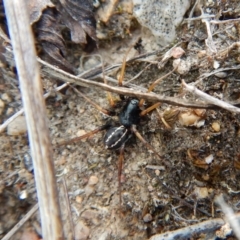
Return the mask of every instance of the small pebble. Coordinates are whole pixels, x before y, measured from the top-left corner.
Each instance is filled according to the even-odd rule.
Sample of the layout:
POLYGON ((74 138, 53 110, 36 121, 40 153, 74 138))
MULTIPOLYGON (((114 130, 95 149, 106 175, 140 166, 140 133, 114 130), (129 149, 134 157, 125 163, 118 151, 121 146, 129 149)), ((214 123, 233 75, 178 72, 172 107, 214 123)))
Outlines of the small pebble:
POLYGON ((28 193, 27 190, 24 190, 20 192, 19 195, 19 199, 23 200, 27 198, 28 197, 28 193))
POLYGON ((173 49, 171 54, 173 58, 177 59, 180 58, 184 53, 185 55, 185 52, 181 47, 177 47, 173 49))
POLYGON ((199 51, 197 54, 198 57, 201 58, 206 56, 206 50, 201 50, 203 51, 199 51))
POLYGON ((208 197, 208 189, 205 187, 196 187, 194 191, 196 195, 197 199, 203 199, 207 197, 208 197))
POLYGON ((8 125, 7 130, 7 134, 9 135, 16 136, 24 134, 28 133, 27 132, 27 126, 26 121, 24 116, 19 116, 15 119, 8 125))
POLYGON ((0 115, 3 113, 5 105, 4 100, 3 102, 0 98, 0 115))
POLYGON ((212 128, 215 132, 219 132, 220 130, 220 124, 217 122, 213 122, 212 124, 212 128))
POLYGON ((173 62, 173 67, 174 67, 178 66, 176 70, 178 73, 182 75, 188 73, 190 71, 191 65, 190 61, 186 61, 181 59, 175 59, 173 62))
POLYGON ((152 186, 150 184, 148 187, 149 192, 152 192, 154 190, 152 186))
POLYGON ((155 171, 156 176, 159 176, 160 175, 160 171, 158 169, 156 170, 155 171))
POLYGON ((213 159, 214 159, 213 154, 211 154, 205 158, 205 162, 208 164, 212 163, 213 159))
POLYGON ((87 209, 89 210, 84 211, 81 215, 81 217, 87 220, 92 220, 96 218, 98 218, 99 214, 97 210, 87 209))
POLYGON ((76 107, 76 103, 72 101, 69 101, 68 104, 69 109, 74 109, 76 107))
POLYGON ((33 162, 30 151, 26 153, 25 152, 23 159, 24 167, 28 170, 26 171, 32 172, 33 170, 33 162))
POLYGON ((153 219, 151 214, 148 213, 143 217, 143 221, 146 223, 152 221, 152 219, 153 219))
POLYGON ((180 114, 179 115, 179 121, 181 125, 186 126, 192 126, 196 124, 196 123, 202 118, 198 116, 192 112, 184 112, 180 114))
POLYGON ((87 185, 84 189, 85 194, 87 198, 94 192, 94 187, 87 185))
POLYGON ((215 73, 214 75, 219 78, 225 78, 229 75, 225 72, 217 72, 219 73, 215 73))
POLYGON ((75 240, 87 240, 90 234, 90 230, 89 227, 87 227, 83 221, 79 221, 75 227, 75 240))
POLYGON ((1 96, 1 99, 4 100, 4 101, 9 103, 10 101, 11 103, 11 98, 7 93, 3 93, 1 96))
POLYGON ((220 67, 220 63, 219 62, 215 60, 213 63, 213 67, 214 69, 218 69, 220 67))
POLYGON ((64 165, 66 162, 66 157, 65 156, 61 156, 60 159, 59 159, 56 161, 55 162, 56 166, 64 165))
POLYGON ((86 220, 92 224, 90 225, 99 225, 99 223, 101 220, 99 218, 99 212, 96 210, 89 209, 85 211, 81 214, 81 218, 85 219, 86 220))
POLYGON ((223 225, 220 229, 221 230, 216 231, 216 235, 218 238, 225 239, 230 235, 232 234, 232 230, 229 224, 230 223, 227 223, 223 225))
MULTIPOLYGON (((82 135, 86 134, 86 131, 82 129, 81 129, 79 130, 78 130, 76 135, 78 136, 76 137, 84 136, 82 135)), ((80 141, 85 142, 86 142, 87 138, 85 138, 80 141)))
POLYGON ((92 176, 89 178, 88 185, 91 186, 96 185, 98 182, 99 181, 97 177, 96 176, 92 176))
POLYGON ((14 113, 14 109, 10 107, 9 107, 6 112, 6 115, 9 116, 13 114, 14 113))
POLYGON ((82 198, 81 196, 76 196, 75 201, 80 204, 81 204, 83 199, 82 198))

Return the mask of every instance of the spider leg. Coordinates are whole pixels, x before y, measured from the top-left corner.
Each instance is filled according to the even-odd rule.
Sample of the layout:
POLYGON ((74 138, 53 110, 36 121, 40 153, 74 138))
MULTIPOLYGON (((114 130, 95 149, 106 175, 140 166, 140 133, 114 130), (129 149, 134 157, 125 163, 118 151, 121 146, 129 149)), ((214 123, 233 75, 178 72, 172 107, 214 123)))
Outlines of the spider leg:
POLYGON ((60 142, 56 144, 56 148, 61 146, 64 145, 69 144, 80 141, 80 140, 88 138, 96 134, 97 133, 107 129, 111 126, 110 124, 106 124, 104 125, 99 127, 94 130, 87 133, 81 136, 73 138, 69 140, 60 142))
MULTIPOLYGON (((121 86, 123 85, 124 76, 125 74, 126 63, 127 59, 126 61, 128 55, 131 50, 136 44, 136 41, 135 43, 131 45, 125 54, 123 60, 121 68, 120 74, 118 78, 118 85, 121 86)), ((139 41, 138 39, 137 43, 139 41)))
POLYGON ((162 158, 158 152, 145 140, 136 128, 135 124, 134 126, 133 124, 131 128, 132 131, 141 142, 145 144, 147 148, 154 152, 158 157, 161 161, 162 159, 162 158))
POLYGON ((121 183, 122 171, 123 167, 124 155, 124 147, 125 145, 123 144, 120 149, 120 151, 118 161, 118 180, 119 194, 119 198, 120 206, 122 201, 121 196, 121 183))
POLYGON ((129 53, 132 48, 132 46, 129 47, 131 48, 129 48, 124 56, 123 61, 121 68, 120 77, 119 75, 118 81, 118 85, 121 86, 123 85, 124 75, 125 75, 126 61, 127 57, 129 53))
MULTIPOLYGON (((173 70, 161 77, 153 82, 148 89, 147 92, 148 93, 152 91, 153 91, 153 90, 157 84, 170 75, 177 69, 178 65, 173 69, 173 70)), ((139 107, 143 107, 141 106, 143 105, 145 100, 143 99, 141 99, 139 103, 139 107)))
POLYGON ((101 106, 96 103, 89 98, 84 94, 75 88, 71 86, 72 89, 77 93, 83 97, 84 99, 98 110, 103 113, 107 115, 111 116, 115 115, 115 112, 114 111, 110 111, 101 107, 101 106))
MULTIPOLYGON (((107 94, 107 99, 109 103, 112 108, 115 107, 115 103, 111 93, 109 92, 105 93, 107 94)), ((104 64, 101 56, 100 56, 102 64, 102 70, 103 80, 106 85, 107 83, 107 81, 105 77, 104 68, 104 64)))
POLYGON ((146 109, 142 111, 141 110, 140 116, 143 116, 155 109, 157 109, 157 107, 158 107, 162 104, 159 102, 157 103, 156 103, 146 109))

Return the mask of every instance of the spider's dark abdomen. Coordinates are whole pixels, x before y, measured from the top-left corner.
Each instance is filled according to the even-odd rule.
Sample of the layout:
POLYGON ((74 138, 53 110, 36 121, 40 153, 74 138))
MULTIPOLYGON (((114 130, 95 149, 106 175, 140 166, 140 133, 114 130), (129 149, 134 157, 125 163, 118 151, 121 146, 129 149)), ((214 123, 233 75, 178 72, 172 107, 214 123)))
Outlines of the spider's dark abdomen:
POLYGON ((107 149, 112 149, 110 150, 117 149, 118 149, 122 147, 128 140, 131 136, 131 132, 126 128, 124 126, 121 126, 117 127, 113 127, 109 129, 106 133, 104 137, 104 145, 105 145, 107 149))
POLYGON ((123 109, 119 116, 119 120, 122 125, 127 128, 129 128, 133 125, 138 125, 140 122, 140 117, 139 115, 141 111, 138 105, 139 103, 140 102, 136 99, 132 99, 123 109))

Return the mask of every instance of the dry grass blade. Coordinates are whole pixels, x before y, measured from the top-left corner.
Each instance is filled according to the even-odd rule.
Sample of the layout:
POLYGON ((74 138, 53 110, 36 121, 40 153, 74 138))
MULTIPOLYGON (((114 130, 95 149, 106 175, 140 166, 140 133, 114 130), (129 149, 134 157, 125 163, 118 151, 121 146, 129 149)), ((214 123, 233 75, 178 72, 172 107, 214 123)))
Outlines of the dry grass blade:
POLYGON ((150 240, 163 240, 182 239, 187 239, 192 237, 193 235, 201 233, 208 233, 216 230, 224 224, 224 222, 221 218, 217 218, 217 219, 208 220, 200 223, 182 228, 178 230, 166 232, 162 234, 158 234, 151 237, 150 240))
POLYGON ((192 102, 180 98, 174 97, 170 97, 154 94, 156 93, 144 93, 141 91, 132 88, 118 87, 112 86, 102 83, 89 80, 75 76, 55 67, 50 64, 49 64, 42 60, 38 59, 39 63, 41 63, 43 68, 42 67, 43 75, 44 75, 50 78, 55 78, 65 82, 73 83, 80 86, 87 87, 96 87, 104 90, 122 95, 130 96, 135 97, 139 99, 143 99, 148 100, 154 102, 154 101, 159 102, 167 103, 172 105, 179 106, 194 108, 212 108, 215 106, 214 105, 192 102))
POLYGON ((234 113, 240 113, 240 108, 238 108, 228 103, 211 96, 201 91, 194 86, 192 86, 188 84, 183 80, 182 79, 182 83, 186 90, 192 93, 201 98, 205 101, 209 103, 217 106, 224 109, 234 113))
MULTIPOLYGON (((9 118, 2 124, 0 126, 0 133, 3 132, 6 127, 15 119, 19 116, 24 113, 24 109, 21 109, 9 118)), ((66 87, 67 85, 68 87, 68 83, 65 83, 55 89, 55 91, 59 91, 66 87)), ((50 92, 46 92, 48 93, 44 94, 44 97, 45 99, 49 97, 51 93, 50 92)))
POLYGON ((222 195, 220 195, 216 198, 215 202, 220 206, 222 210, 225 215, 227 222, 229 223, 233 230, 238 240, 239 238, 240 240, 240 236, 239 227, 240 227, 238 221, 239 221, 237 217, 234 213, 232 208, 226 203, 222 195))
POLYGON ((62 225, 60 217, 60 211, 58 203, 57 189, 53 164, 51 143, 49 135, 46 114, 39 69, 36 59, 36 53, 34 47, 34 42, 32 33, 30 27, 26 3, 24 1, 12 0, 6 0, 4 3, 13 49, 20 85, 24 109, 26 116, 29 139, 33 161, 35 178, 42 226, 43 239, 63 240, 62 231, 62 225))
POLYGON ((30 218, 38 209, 38 204, 35 204, 29 212, 14 226, 2 239, 3 240, 7 240, 11 238, 30 218))

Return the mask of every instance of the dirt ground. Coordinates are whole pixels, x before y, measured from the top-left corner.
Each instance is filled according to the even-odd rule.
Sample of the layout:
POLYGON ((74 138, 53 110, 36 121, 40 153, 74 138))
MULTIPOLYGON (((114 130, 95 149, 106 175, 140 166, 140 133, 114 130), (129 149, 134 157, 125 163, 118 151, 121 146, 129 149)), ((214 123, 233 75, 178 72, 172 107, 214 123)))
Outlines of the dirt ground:
MULTIPOLYGON (((56 143, 87 133, 106 123, 111 118, 100 112, 69 87, 61 92, 55 92, 46 100, 47 116, 49 120, 49 127, 54 148, 54 161, 59 190, 59 199, 64 221, 64 232, 70 235, 71 229, 67 208, 67 197, 69 200, 76 239, 147 239, 156 234, 179 229, 208 220, 223 217, 223 212, 215 202, 216 197, 223 194, 225 200, 235 213, 239 213, 240 203, 239 195, 240 163, 239 145, 240 141, 240 115, 217 107, 204 110, 196 110, 164 103, 158 108, 161 114, 177 111, 179 115, 170 123, 174 126, 169 130, 161 120, 157 111, 153 111, 143 118, 138 128, 143 137, 162 157, 162 161, 140 141, 134 135, 127 143, 124 152, 124 160, 122 182, 122 203, 119 202, 118 177, 118 160, 119 152, 106 150, 103 144, 104 131, 77 143, 56 147, 56 143), (191 114, 198 118, 193 125, 187 126, 181 122, 184 113, 191 114)), ((212 24, 212 38, 218 52, 211 54, 205 41, 207 37, 206 24, 200 20, 194 21, 189 29, 186 22, 181 25, 176 42, 185 52, 181 59, 192 66, 183 75, 177 71, 165 78, 155 87, 154 92, 160 95, 201 102, 194 94, 188 92, 182 87, 181 80, 190 83, 197 82, 196 87, 209 95, 238 106, 240 95, 239 45, 240 33, 239 21, 230 21, 239 17, 240 7, 236 0, 220 6, 225 13, 219 21, 230 20, 225 23, 212 24)), ((4 236, 31 208, 37 201, 27 135, 12 136, 6 131, 1 134, 0 141, 1 160, 0 165, 0 218, 0 237, 4 236)), ((156 49, 146 48, 148 40, 138 26, 124 39, 118 37, 108 40, 100 40, 98 49, 84 58, 75 53, 72 59, 81 72, 93 68, 100 63, 97 54, 101 55, 108 66, 121 62, 130 45, 140 36, 142 40, 140 50, 132 49, 128 58, 156 49)), ((135 79, 131 83, 146 90, 151 83, 173 70, 173 59, 169 59, 162 69, 159 65, 164 55, 172 46, 169 46, 157 55, 133 61, 127 65, 124 79, 126 83, 144 69, 141 75, 135 79)), ((19 85, 14 70, 2 68, 0 83, 1 100, 4 104, 1 116, 2 123, 22 107, 19 85)), ((105 91, 94 88, 77 87, 81 92, 104 108, 110 109, 105 91)), ((37 211, 11 239, 23 239, 24 231, 33 231, 41 238, 40 218, 37 211)), ((60 85, 60 81, 44 78, 43 83, 45 91, 52 90, 56 85, 60 85)), ((215 231, 190 237, 192 239, 218 239, 215 231)), ((117 79, 118 71, 106 72, 106 76, 117 79)), ((215 15, 219 6, 214 5, 209 8, 215 15)), ((117 117, 112 117, 114 124, 119 124, 117 117)), ((154 102, 147 102, 143 108, 150 106, 154 102)), ((231 233, 226 239, 235 239, 231 233)), ((93 81, 103 81, 99 78, 93 81)), ((116 99, 118 94, 113 94, 116 99)), ((73 48, 68 52, 74 52, 73 48)))

